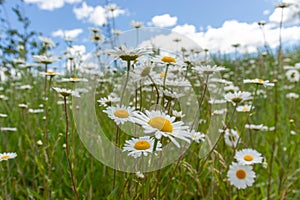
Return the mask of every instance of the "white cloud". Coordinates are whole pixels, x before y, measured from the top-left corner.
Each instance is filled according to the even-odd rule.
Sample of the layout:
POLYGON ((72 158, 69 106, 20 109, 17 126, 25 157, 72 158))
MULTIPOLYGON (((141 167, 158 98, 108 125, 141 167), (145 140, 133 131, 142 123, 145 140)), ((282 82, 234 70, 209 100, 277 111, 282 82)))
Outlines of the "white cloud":
MULTIPOLYGON (((93 7, 86 4, 88 3, 84 2, 83 2, 81 6, 82 7, 77 7, 73 9, 73 11, 75 15, 78 20, 84 20, 95 25, 100 26, 101 26, 107 23, 107 18, 111 16, 111 14, 112 13, 108 14, 104 7, 100 6, 93 7)), ((116 17, 120 15, 125 13, 125 11, 121 9, 118 9, 113 12, 114 17, 116 17)))
POLYGON ((177 22, 177 17, 172 17, 168 14, 162 14, 164 15, 154 16, 152 19, 152 24, 155 26, 163 28, 163 27, 167 27, 174 26, 177 22))
MULTIPOLYGON (((300 0, 285 0, 284 2, 289 4, 291 5, 283 9, 283 22, 285 23, 292 24, 299 23, 300 21, 300 0)), ((269 17, 269 20, 272 22, 278 23, 281 21, 281 17, 282 9, 277 7, 269 17)))
POLYGON ((73 39, 75 38, 83 32, 83 30, 81 29, 79 29, 65 30, 60 29, 52 33, 53 38, 54 37, 69 38, 73 39))
POLYGON ((194 34, 196 31, 196 27, 193 25, 186 24, 178 26, 177 26, 171 30, 173 31, 184 35, 189 34, 194 34))
POLYGON ((82 1, 83 0, 24 0, 26 4, 27 3, 37 4, 37 5, 40 9, 52 11, 52 10, 57 9, 63 7, 65 3, 72 4, 78 3, 82 1))
MULTIPOLYGON (((231 45, 239 43, 240 47, 237 49, 242 53, 248 52, 249 53, 256 52, 258 47, 263 47, 264 44, 262 32, 257 23, 244 23, 233 20, 229 21, 225 21, 222 26, 218 28, 208 27, 206 32, 197 32, 195 26, 186 24, 181 26, 177 26, 174 28, 172 30, 185 35, 189 37, 199 44, 203 48, 207 48, 211 52, 215 53, 218 52, 225 53, 229 53, 234 52, 235 48, 231 45)), ((279 44, 279 27, 273 24, 268 24, 264 26, 267 43, 269 44, 271 48, 276 48, 279 44)), ((290 26, 292 27, 287 27, 282 30, 282 41, 285 43, 294 43, 300 40, 300 26, 290 26)))
POLYGON ((84 55, 86 51, 86 47, 83 45, 73 45, 72 47, 68 47, 67 50, 71 55, 75 55, 77 54, 84 55))

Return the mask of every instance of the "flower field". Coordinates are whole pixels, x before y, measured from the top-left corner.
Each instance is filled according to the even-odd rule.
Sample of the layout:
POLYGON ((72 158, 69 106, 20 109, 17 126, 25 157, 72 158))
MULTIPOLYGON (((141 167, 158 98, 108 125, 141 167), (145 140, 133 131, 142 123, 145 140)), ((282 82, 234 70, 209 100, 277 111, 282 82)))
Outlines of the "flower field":
MULTIPOLYGON (((158 29, 144 29, 140 23, 135 22, 131 31, 106 39, 99 28, 90 28, 92 51, 86 56, 72 50, 72 41, 66 40, 66 51, 58 55, 54 53, 55 45, 51 38, 41 37, 34 33, 30 36, 25 34, 16 40, 16 33, 8 30, 4 36, 12 40, 1 40, 0 59, 1 74, 0 85, 0 199, 165 199, 237 199, 293 200, 300 199, 300 147, 300 103, 299 99, 300 59, 299 45, 290 49, 284 49, 282 43, 275 49, 266 48, 254 54, 217 55, 195 45, 183 35, 178 35, 158 29), (165 37, 162 43, 151 39, 162 35, 165 37)), ((21 17, 20 22, 26 27, 26 18, 21 17)))

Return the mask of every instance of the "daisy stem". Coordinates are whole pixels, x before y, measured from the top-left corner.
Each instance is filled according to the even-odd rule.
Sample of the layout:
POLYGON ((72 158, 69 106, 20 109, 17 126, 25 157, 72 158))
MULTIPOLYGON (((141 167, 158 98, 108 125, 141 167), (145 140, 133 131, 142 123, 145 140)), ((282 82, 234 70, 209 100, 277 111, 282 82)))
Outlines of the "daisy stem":
POLYGON ((74 178, 73 173, 72 167, 69 154, 69 150, 68 137, 68 125, 69 127, 68 119, 67 102, 67 98, 68 97, 64 96, 64 107, 66 123, 65 133, 66 143, 66 147, 65 149, 67 160, 70 173, 74 195, 76 200, 80 200, 76 187, 74 178))
POLYGON ((196 122, 197 114, 200 112, 203 101, 207 90, 208 81, 209 77, 209 74, 207 74, 206 79, 204 85, 204 89, 200 99, 200 101, 198 105, 197 111, 195 113, 193 122, 190 127, 190 131, 191 130, 193 129, 196 122))
POLYGON ((121 94, 120 103, 119 105, 121 106, 123 101, 124 96, 126 88, 128 83, 130 71, 130 60, 127 60, 127 74, 123 89, 121 94))
MULTIPOLYGON (((160 99, 159 91, 156 84, 155 83, 151 76, 148 74, 148 76, 151 81, 152 82, 157 94, 156 105, 157 106, 159 103, 159 97, 160 99)), ((155 108, 156 111, 156 107, 155 108)))
MULTIPOLYGON (((46 95, 47 81, 47 77, 45 74, 44 85, 44 96, 46 99, 46 95)), ((44 72, 47 73, 47 69, 48 65, 46 62, 45 67, 45 68, 44 72)))
POLYGON ((217 139, 217 140, 211 149, 202 163, 198 169, 197 173, 199 174, 202 170, 205 164, 212 153, 216 148, 217 146, 224 134, 226 129, 229 127, 230 127, 230 125, 232 121, 234 115, 237 107, 238 105, 237 103, 234 107, 233 111, 229 120, 227 124, 222 130, 218 138, 217 139))

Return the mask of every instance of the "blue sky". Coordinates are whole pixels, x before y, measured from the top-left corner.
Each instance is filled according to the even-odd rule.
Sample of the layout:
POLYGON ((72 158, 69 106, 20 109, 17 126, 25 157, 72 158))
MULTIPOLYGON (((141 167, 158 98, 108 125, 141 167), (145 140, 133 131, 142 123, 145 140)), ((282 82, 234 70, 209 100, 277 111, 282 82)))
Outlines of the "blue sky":
MULTIPOLYGON (((115 4, 120 8, 115 18, 116 28, 122 31, 131 30, 130 21, 134 20, 143 22, 145 27, 150 26, 158 26, 172 30, 188 36, 196 41, 204 48, 211 48, 211 52, 219 52, 229 53, 233 51, 231 44, 235 43, 239 43, 246 48, 241 48, 241 52, 252 52, 262 45, 261 38, 261 31, 257 25, 257 22, 263 20, 269 23, 265 26, 267 39, 270 46, 275 48, 278 44, 278 25, 280 13, 279 9, 273 7, 281 1, 275 0, 212 0, 208 1, 194 0, 120 0, 108 1, 111 4, 115 4), (218 40, 218 44, 212 42, 218 40)), ((53 40, 62 43, 62 38, 58 32, 70 33, 72 37, 75 36, 77 45, 85 45, 90 34, 88 27, 101 27, 101 21, 106 21, 103 12, 105 4, 105 0, 24 0, 23 9, 32 22, 31 28, 37 31, 42 32, 44 36, 53 38, 53 40)), ((300 0, 286 0, 286 2, 295 5, 288 8, 284 14, 285 28, 283 32, 283 40, 290 44, 299 44, 300 36, 300 20, 291 14, 300 11, 300 0)), ((12 5, 20 2, 17 0, 6 0, 5 6, 8 11, 12 5)), ((8 16, 12 26, 17 25, 13 16, 8 16)))

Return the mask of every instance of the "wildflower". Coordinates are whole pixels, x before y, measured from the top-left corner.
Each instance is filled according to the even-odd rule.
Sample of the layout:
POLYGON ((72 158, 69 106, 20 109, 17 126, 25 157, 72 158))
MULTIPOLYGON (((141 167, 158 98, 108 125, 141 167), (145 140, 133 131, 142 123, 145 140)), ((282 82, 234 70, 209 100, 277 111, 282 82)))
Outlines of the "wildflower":
POLYGON ((50 38, 39 36, 39 38, 43 43, 44 46, 52 48, 56 46, 55 44, 50 38))
POLYGON ((135 122, 139 124, 143 127, 146 134, 155 133, 155 138, 159 139, 163 136, 168 138, 178 147, 180 147, 180 145, 176 140, 175 138, 177 138, 185 141, 189 143, 190 143, 190 139, 191 137, 187 126, 184 126, 184 123, 181 121, 174 122, 176 117, 172 117, 159 111, 150 111, 146 110, 145 114, 141 112, 135 114, 135 122))
POLYGON ((39 63, 46 64, 50 64, 54 62, 58 61, 58 59, 54 57, 50 57, 43 55, 35 55, 33 56, 33 60, 34 60, 39 63))
POLYGON ((44 76, 55 77, 53 76, 57 75, 59 74, 53 71, 48 71, 46 72, 40 72, 40 75, 44 76))
POLYGON ((298 99, 299 98, 299 94, 291 92, 292 93, 287 93, 286 96, 286 98, 290 99, 295 98, 293 99, 298 99))
POLYGON ((197 143, 199 143, 201 141, 205 141, 205 135, 203 133, 197 132, 194 130, 193 129, 190 133, 191 135, 191 139, 197 143))
POLYGON ((176 59, 170 56, 165 56, 163 57, 162 57, 161 61, 167 63, 176 63, 176 59))
POLYGON ((72 83, 79 82, 88 82, 88 80, 84 78, 80 78, 72 77, 70 78, 64 78, 60 81, 65 82, 74 82, 72 83))
MULTIPOLYGON (((123 152, 128 151, 129 151, 128 156, 132 156, 135 158, 137 158, 143 155, 146 156, 150 153, 154 152, 153 151, 154 146, 154 142, 155 142, 153 138, 150 138, 150 136, 142 136, 144 137, 137 138, 133 138, 130 140, 126 140, 125 144, 123 148, 123 152)), ((156 150, 155 148, 154 151, 159 151, 163 150, 161 148, 162 144, 158 141, 156 146, 156 150)))
POLYGON ((262 163, 262 159, 263 159, 260 153, 255 150, 251 149, 243 149, 241 150, 236 152, 235 156, 234 157, 238 162, 239 163, 245 165, 253 164, 258 163, 262 163))
POLYGON ((134 21, 135 20, 131 21, 130 26, 131 26, 137 29, 141 28, 143 25, 143 23, 142 22, 134 21))
POLYGON ((14 132, 18 131, 17 130, 17 128, 13 127, 2 127, 1 126, 0 131, 14 132))
POLYGON ((123 45, 118 48, 113 50, 108 50, 106 53, 111 56, 115 58, 113 59, 120 59, 124 61, 134 61, 139 57, 148 53, 150 53, 150 51, 145 49, 129 49, 124 45, 123 45))
POLYGON ((265 87, 269 86, 272 87, 274 86, 274 83, 270 83, 269 80, 265 80, 256 78, 254 79, 246 79, 242 82, 245 83, 252 83, 260 85, 263 85, 265 87))
POLYGON ((0 113, 0 118, 7 118, 8 116, 9 115, 0 113))
POLYGON ((199 66, 195 66, 194 69, 194 70, 202 74, 204 74, 208 75, 212 74, 216 72, 224 71, 225 69, 226 68, 215 65, 214 66, 208 65, 205 66, 203 65, 199 66))
POLYGON ((136 173, 137 178, 144 179, 145 178, 144 174, 139 171, 137 172, 136 173))
POLYGON ((249 186, 252 186, 254 182, 254 178, 256 177, 254 170, 253 172, 253 167, 248 165, 243 165, 233 162, 230 166, 227 176, 231 184, 232 185, 233 185, 239 189, 244 189, 249 186))
POLYGON ((56 91, 58 93, 64 97, 66 97, 72 95, 73 91, 68 89, 63 88, 53 87, 52 89, 56 91))
POLYGON ((238 91, 239 92, 229 93, 225 94, 224 96, 226 100, 233 103, 233 105, 237 105, 235 104, 241 103, 252 98, 250 92, 246 92, 238 91))
POLYGON ((10 153, 12 152, 5 153, 7 152, 3 153, 0 153, 0 162, 4 160, 12 159, 18 156, 17 155, 15 152, 10 153))
POLYGON ((43 144, 44 143, 40 140, 39 140, 35 143, 39 146, 42 146, 43 144))
POLYGON ((100 98, 101 99, 97 100, 98 104, 99 102, 101 106, 110 106, 113 104, 111 103, 116 103, 120 101, 120 98, 116 96, 116 95, 112 93, 113 94, 111 94, 106 97, 100 98))
POLYGON ((240 106, 239 106, 236 108, 237 112, 250 112, 250 110, 254 108, 253 105, 251 109, 251 105, 242 105, 240 106))
POLYGON ((134 108, 130 107, 127 107, 123 105, 121 106, 110 106, 106 108, 103 112, 107 113, 109 118, 113 119, 117 125, 122 124, 123 124, 127 121, 129 121, 133 122, 133 116, 134 108))
MULTIPOLYGON (((225 132, 224 136, 225 144, 229 146, 234 148, 237 147, 238 143, 241 142, 240 136, 239 135, 237 131, 233 129, 226 129, 225 132)), ((219 130, 222 131, 224 130, 219 130)))
POLYGON ((291 69, 286 72, 287 79, 291 82, 298 82, 300 78, 300 75, 298 71, 299 70, 291 69))
POLYGON ((44 112, 44 109, 30 109, 32 108, 28 109, 28 112, 31 113, 35 114, 44 112))

